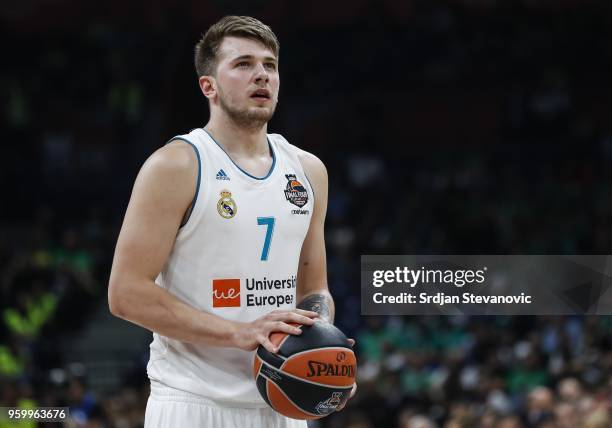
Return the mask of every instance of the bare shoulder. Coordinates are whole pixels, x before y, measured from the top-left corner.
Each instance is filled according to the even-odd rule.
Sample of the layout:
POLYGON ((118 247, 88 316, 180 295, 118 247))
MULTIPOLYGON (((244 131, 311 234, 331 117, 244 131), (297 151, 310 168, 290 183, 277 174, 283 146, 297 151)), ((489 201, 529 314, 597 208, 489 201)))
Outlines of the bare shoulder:
POLYGON ((276 141, 289 147, 291 151, 297 154, 298 159, 310 181, 319 178, 326 180, 327 178, 327 171, 324 164, 317 156, 298 147, 290 143, 285 137, 280 134, 268 134, 276 139, 276 141))
POLYGON ((195 169, 197 172, 198 165, 197 156, 193 148, 187 143, 181 140, 176 140, 156 150, 147 160, 143 166, 143 168, 151 169, 159 173, 184 175, 191 175, 195 169))
POLYGON ((313 220, 318 219, 318 222, 322 222, 325 216, 328 194, 328 177, 326 168, 323 162, 316 156, 301 149, 298 154, 298 158, 311 185, 314 193, 315 205, 313 220))
POLYGON ((193 199, 197 184, 198 170, 198 159, 194 148, 185 142, 178 140, 158 149, 145 161, 137 177, 134 190, 138 194, 148 194, 155 197, 156 203, 161 205, 172 204, 183 210, 193 199))
POLYGON ((327 182, 327 172, 326 168, 324 164, 318 157, 313 154, 306 151, 300 149, 298 156, 298 158, 306 174, 311 181, 316 181, 322 184, 327 182))

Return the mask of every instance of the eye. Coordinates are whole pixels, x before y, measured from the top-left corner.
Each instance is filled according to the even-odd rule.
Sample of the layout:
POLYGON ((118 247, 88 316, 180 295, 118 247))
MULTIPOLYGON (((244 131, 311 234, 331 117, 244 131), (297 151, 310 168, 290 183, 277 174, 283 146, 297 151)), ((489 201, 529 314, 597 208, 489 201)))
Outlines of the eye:
POLYGON ((236 67, 243 67, 241 68, 248 67, 250 64, 246 61, 241 61, 236 64, 236 67))
POLYGON ((270 69, 272 70, 276 70, 276 63, 270 62, 264 64, 265 67, 270 69))

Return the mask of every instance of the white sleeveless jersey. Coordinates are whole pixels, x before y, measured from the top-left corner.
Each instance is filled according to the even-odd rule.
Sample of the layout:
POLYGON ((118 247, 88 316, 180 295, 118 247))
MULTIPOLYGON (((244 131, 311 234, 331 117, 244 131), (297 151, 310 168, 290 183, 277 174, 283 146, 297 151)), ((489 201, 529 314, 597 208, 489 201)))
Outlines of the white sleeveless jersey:
MULTIPOLYGON (((314 194, 298 158, 301 151, 277 134, 268 134, 268 140, 273 159, 269 173, 263 178, 253 177, 236 165, 218 143, 204 130, 200 128, 173 138, 187 141, 197 150, 199 167, 198 183, 192 211, 186 224, 180 229, 168 260, 156 283, 196 309, 230 320, 249 322, 276 309, 293 309, 296 304, 296 280, 300 251, 309 226, 314 204, 314 194)), ((267 407, 258 393, 252 372, 254 353, 235 349, 185 343, 154 333, 147 371, 152 382, 195 394, 223 403, 239 407, 267 407)))

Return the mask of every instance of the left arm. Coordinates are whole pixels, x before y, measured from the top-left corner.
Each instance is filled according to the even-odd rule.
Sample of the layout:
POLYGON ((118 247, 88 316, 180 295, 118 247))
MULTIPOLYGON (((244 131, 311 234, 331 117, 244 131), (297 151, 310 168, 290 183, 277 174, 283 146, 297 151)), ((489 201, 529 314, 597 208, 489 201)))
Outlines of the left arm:
MULTIPOLYGON (((327 172, 322 162, 313 155, 305 152, 299 158, 316 196, 310 226, 303 244, 300 256, 297 278, 297 308, 319 313, 320 319, 333 323, 335 310, 334 302, 328 288, 327 279, 326 257, 324 237, 324 224, 328 199, 328 181, 327 172)), ((349 398, 355 395, 357 387, 355 382, 349 398)), ((335 411, 341 411, 346 404, 345 400, 335 411)), ((348 339, 351 347, 355 344, 354 339, 348 339)))
POLYGON ((328 180, 326 168, 318 158, 311 154, 304 152, 300 156, 300 161, 316 196, 310 225, 301 250, 297 276, 297 308, 318 312, 320 318, 333 324, 335 309, 333 299, 328 289, 324 232, 324 226, 328 197, 328 180))

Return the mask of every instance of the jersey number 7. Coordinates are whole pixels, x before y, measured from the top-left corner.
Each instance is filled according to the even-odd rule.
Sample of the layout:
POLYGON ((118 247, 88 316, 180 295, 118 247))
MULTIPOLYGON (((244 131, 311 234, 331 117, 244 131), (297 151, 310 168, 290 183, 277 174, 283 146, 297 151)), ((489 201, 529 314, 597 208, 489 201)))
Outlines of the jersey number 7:
POLYGON ((263 225, 267 226, 265 238, 260 260, 263 261, 267 261, 269 253, 275 222, 275 217, 257 217, 257 224, 261 226, 263 225))

